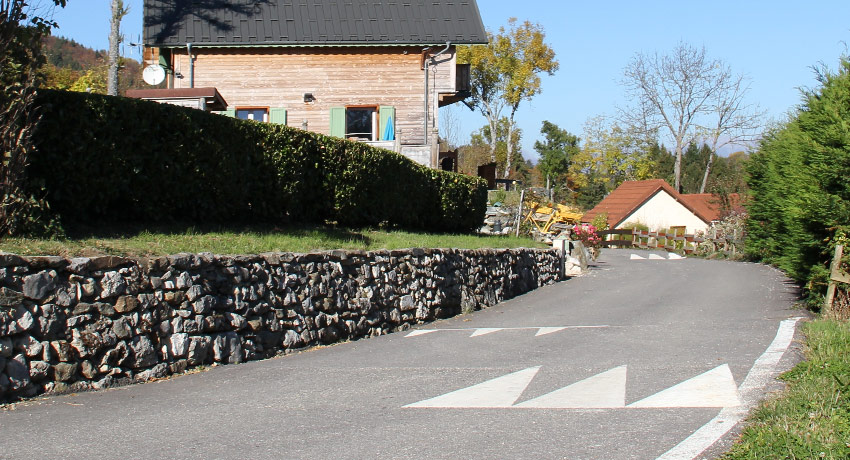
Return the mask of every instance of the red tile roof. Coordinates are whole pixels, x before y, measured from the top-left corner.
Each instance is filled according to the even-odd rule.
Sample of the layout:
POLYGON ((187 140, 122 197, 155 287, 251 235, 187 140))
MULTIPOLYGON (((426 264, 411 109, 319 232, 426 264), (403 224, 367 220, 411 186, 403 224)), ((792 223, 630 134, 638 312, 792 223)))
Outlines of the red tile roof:
POLYGON ((719 205, 714 204, 712 200, 701 197, 713 197, 709 194, 683 195, 677 193, 664 179, 654 179, 641 181, 628 181, 624 182, 607 196, 595 207, 582 217, 582 222, 591 222, 598 214, 607 213, 609 227, 614 228, 656 194, 662 191, 668 194, 706 223, 716 219, 719 215, 719 205))
MULTIPOLYGON (((716 194, 684 194, 680 195, 681 199, 700 214, 707 218, 711 221, 720 220, 723 216, 722 204, 720 199, 716 194)), ((737 209, 742 207, 741 198, 740 194, 730 194, 729 198, 731 209, 737 209)))

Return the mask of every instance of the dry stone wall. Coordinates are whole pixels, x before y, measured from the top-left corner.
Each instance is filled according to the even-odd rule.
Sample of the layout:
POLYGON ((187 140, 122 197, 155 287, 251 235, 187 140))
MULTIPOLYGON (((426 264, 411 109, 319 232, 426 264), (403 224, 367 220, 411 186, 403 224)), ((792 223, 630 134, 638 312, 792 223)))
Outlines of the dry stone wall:
POLYGON ((562 261, 560 251, 531 249, 501 250, 412 249, 368 252, 335 251, 310 254, 277 253, 252 256, 221 256, 209 254, 182 254, 152 259, 28 257, 0 253, 0 401, 52 392, 78 391, 164 377, 198 365, 238 363, 312 346, 384 334, 418 324, 489 306, 559 280, 562 261))

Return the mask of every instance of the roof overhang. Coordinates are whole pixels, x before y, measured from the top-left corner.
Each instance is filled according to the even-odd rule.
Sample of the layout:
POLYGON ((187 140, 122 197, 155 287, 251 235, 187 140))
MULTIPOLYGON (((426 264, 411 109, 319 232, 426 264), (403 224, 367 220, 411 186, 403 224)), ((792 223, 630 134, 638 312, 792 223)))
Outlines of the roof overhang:
MULTIPOLYGON (((199 43, 191 42, 192 49, 203 48, 316 48, 339 47, 349 47, 353 48, 362 47, 369 47, 373 48, 384 47, 426 47, 445 46, 447 42, 419 43, 372 42, 361 43, 341 42, 301 43, 271 43, 265 44, 243 43, 199 43)), ((175 49, 185 49, 188 44, 147 44, 144 46, 152 48, 175 49)), ((450 42, 452 46, 477 45, 485 45, 489 43, 485 42, 460 43, 450 42)))
POLYGON ((206 110, 221 111, 226 110, 227 103, 215 87, 204 87, 202 88, 153 89, 129 90, 125 93, 127 97, 154 101, 159 102, 184 101, 203 100, 206 110))

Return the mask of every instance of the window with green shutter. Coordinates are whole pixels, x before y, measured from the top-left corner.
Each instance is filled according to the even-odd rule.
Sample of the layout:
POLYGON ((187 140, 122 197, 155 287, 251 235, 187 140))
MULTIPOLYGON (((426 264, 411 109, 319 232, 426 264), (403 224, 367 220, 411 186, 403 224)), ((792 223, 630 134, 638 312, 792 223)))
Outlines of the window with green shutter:
POLYGON ((287 123, 287 111, 282 108, 271 108, 269 114, 269 122, 272 123, 286 125, 287 123))
POLYGON ((330 135, 336 137, 345 138, 346 130, 346 111, 344 107, 334 107, 330 109, 330 135))

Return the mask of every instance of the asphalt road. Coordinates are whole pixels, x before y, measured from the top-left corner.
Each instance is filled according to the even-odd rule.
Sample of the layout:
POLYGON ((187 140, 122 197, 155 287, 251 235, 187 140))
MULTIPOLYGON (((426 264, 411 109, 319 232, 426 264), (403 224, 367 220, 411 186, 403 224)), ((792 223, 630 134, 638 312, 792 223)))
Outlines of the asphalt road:
MULTIPOLYGON (((607 250, 590 274, 543 288, 490 309, 382 337, 336 345, 269 360, 221 367, 164 381, 90 393, 40 399, 0 410, 0 459, 62 458, 185 459, 239 458, 272 459, 488 459, 500 458, 655 459, 676 447, 704 425, 720 424, 715 417, 776 387, 760 381, 748 394, 738 391, 756 363, 776 337, 782 320, 803 315, 792 307, 797 295, 793 285, 774 269, 754 264, 699 260, 630 260, 630 254, 650 253, 607 250)), ((768 368, 771 377, 794 362, 795 352, 781 353, 782 361, 768 368)), ((702 455, 719 453, 732 440, 729 434, 702 455)))

